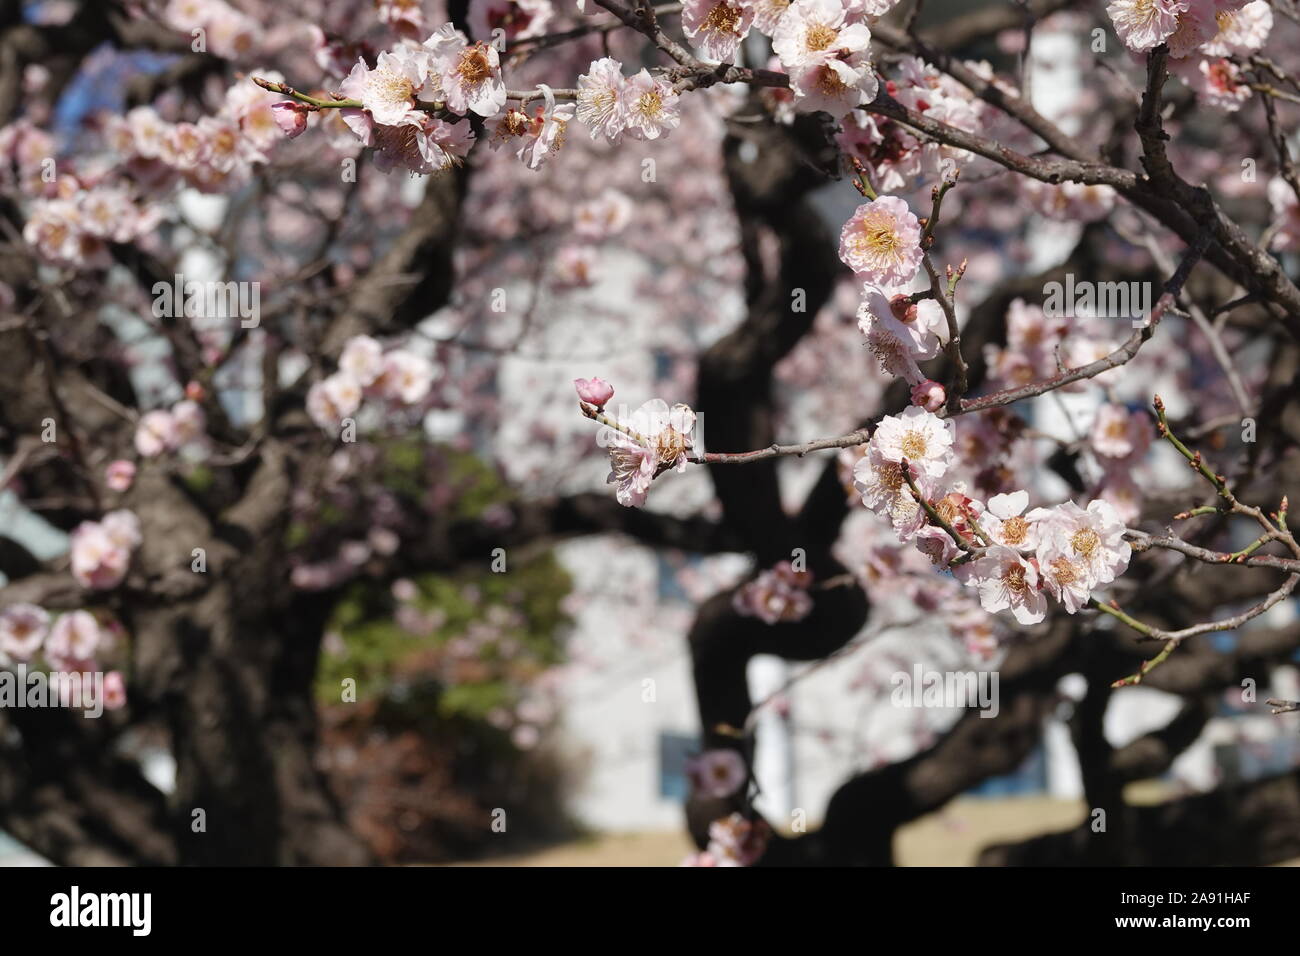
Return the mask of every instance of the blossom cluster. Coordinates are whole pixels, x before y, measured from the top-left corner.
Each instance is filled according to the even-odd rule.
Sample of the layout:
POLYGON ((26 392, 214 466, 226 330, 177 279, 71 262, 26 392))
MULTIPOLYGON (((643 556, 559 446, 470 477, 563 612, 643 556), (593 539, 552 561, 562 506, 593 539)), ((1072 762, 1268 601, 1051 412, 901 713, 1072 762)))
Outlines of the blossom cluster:
POLYGON ((986 611, 1010 610, 1021 624, 1033 624, 1045 618, 1047 593, 1074 614, 1097 587, 1110 583, 1127 567, 1132 547, 1124 540, 1125 526, 1108 501, 1092 500, 1085 509, 1069 501, 1053 508, 1026 510, 1030 499, 1026 491, 994 495, 985 503, 968 495, 964 484, 944 481, 954 458, 953 424, 913 405, 900 415, 883 418, 854 468, 855 486, 868 509, 889 520, 901 542, 910 541, 939 568, 950 569, 959 582, 976 589, 986 611), (941 522, 935 520, 911 488, 913 484, 941 522), (953 532, 965 542, 969 553, 963 556, 953 532))
POLYGON ((1137 53, 1147 53, 1161 44, 1168 44, 1171 69, 1208 105, 1227 111, 1236 111, 1251 94, 1250 86, 1233 57, 1247 57, 1262 48, 1273 26, 1273 13, 1265 0, 1114 0, 1106 7, 1118 35, 1129 49, 1137 53))
POLYGON ((109 590, 117 587, 126 575, 132 555, 142 540, 139 522, 135 514, 127 510, 117 510, 108 513, 99 521, 85 521, 78 525, 71 534, 71 571, 78 583, 84 587, 99 590, 109 590))
POLYGON ((229 59, 239 59, 250 53, 255 46, 258 30, 257 22, 223 0, 170 0, 163 12, 163 21, 173 28, 192 35, 196 41, 202 39, 207 50, 218 56, 229 59))
POLYGON ((811 572, 796 570, 791 562, 783 561, 759 574, 755 579, 738 588, 733 597, 733 607, 740 616, 757 617, 769 624, 802 620, 812 610, 812 600, 809 590, 813 580, 811 572))
POLYGON ((364 334, 348 339, 340 356, 337 371, 309 388, 306 403, 307 409, 314 422, 324 429, 337 429, 343 420, 355 415, 366 397, 376 397, 394 404, 409 406, 417 405, 427 397, 438 374, 436 366, 429 359, 405 349, 396 348, 386 351, 378 341, 364 334))
POLYGON ((139 420, 134 437, 135 450, 144 458, 156 457, 166 452, 173 452, 201 442, 205 436, 206 417, 202 407, 195 400, 187 398, 176 403, 169 409, 155 409, 144 414, 139 420))
MULTIPOLYGON (((0 610, 0 667, 28 663, 40 654, 52 669, 68 672, 90 672, 100 670, 95 657, 112 651, 117 641, 112 628, 102 626, 93 614, 85 610, 66 612, 53 619, 48 611, 38 605, 27 603, 14 603, 0 610)), ((126 702, 125 679, 120 671, 111 670, 104 674, 104 708, 111 710, 120 709, 126 702)))
POLYGON ((651 482, 662 472, 671 469, 684 472, 692 444, 696 415, 687 405, 677 404, 670 409, 662 399, 651 399, 629 416, 602 432, 601 440, 606 442, 612 468, 606 482, 616 484, 616 497, 620 504, 630 507, 640 507, 644 505, 651 482))

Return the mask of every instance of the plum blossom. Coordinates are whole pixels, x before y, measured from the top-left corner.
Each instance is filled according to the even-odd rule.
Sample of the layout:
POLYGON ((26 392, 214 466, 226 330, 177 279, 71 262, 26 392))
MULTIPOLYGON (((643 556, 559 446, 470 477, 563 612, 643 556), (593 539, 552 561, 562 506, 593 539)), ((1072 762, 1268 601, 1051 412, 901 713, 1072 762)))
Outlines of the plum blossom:
POLYGON ((580 400, 586 402, 599 408, 603 408, 614 395, 614 387, 596 376, 590 379, 575 379, 574 384, 580 400))
POLYGON ((506 90, 501 74, 499 53, 491 44, 480 42, 466 46, 447 57, 441 75, 441 87, 448 109, 461 114, 470 111, 484 117, 494 116, 506 103, 506 90))
POLYGON ((1024 515, 1029 499, 1028 492, 1021 490, 1014 492, 994 495, 988 499, 985 511, 981 519, 981 526, 993 541, 1000 545, 1025 552, 1031 552, 1036 549, 1039 537, 1037 523, 1024 515))
POLYGON ((599 265, 599 254, 595 247, 587 245, 569 244, 562 247, 557 251, 554 262, 555 283, 557 287, 565 289, 585 288, 594 284, 599 265))
POLYGON ((385 355, 385 368, 379 384, 384 395, 389 398, 410 405, 418 403, 426 397, 436 376, 436 370, 432 362, 420 355, 397 348, 385 355))
POLYGON ((811 612, 813 603, 808 590, 812 582, 811 572, 794 570, 790 561, 784 561, 762 572, 752 581, 737 589, 733 597, 733 608, 743 616, 756 616, 768 624, 801 620, 811 612))
POLYGON ((752 821, 737 813, 733 813, 728 817, 713 821, 709 827, 709 841, 707 852, 716 862, 717 866, 751 866, 762 857, 771 836, 770 828, 761 819, 752 821))
POLYGON ((1100 408, 1094 421, 1089 437, 1092 449, 1099 456, 1120 461, 1140 458, 1151 445, 1151 429, 1149 421, 1144 414, 1135 414, 1123 406, 1108 404, 1100 408))
POLYGON ((578 204, 574 209, 574 233, 586 239, 599 240, 616 235, 623 231, 632 219, 633 203, 624 193, 608 187, 598 196, 578 204))
POLYGON ((644 404, 624 421, 618 422, 623 430, 610 429, 607 438, 612 469, 606 483, 617 483, 616 498, 623 506, 638 507, 644 505, 650 484, 660 471, 674 468, 680 472, 685 469, 696 414, 686 405, 678 404, 670 409, 662 399, 652 399, 644 404))
POLYGON ((321 428, 337 428, 344 418, 349 418, 359 409, 362 399, 362 386, 348 372, 338 372, 312 385, 307 394, 306 405, 309 415, 321 428))
POLYGON ((946 404, 947 396, 945 388, 940 383, 927 379, 914 385, 910 393, 911 403, 931 412, 936 412, 946 404))
POLYGON ((847 22, 847 12, 840 0, 795 0, 780 20, 773 37, 773 49, 790 77, 798 108, 810 111, 822 109, 838 119, 860 104, 875 99, 878 82, 867 54, 871 36, 866 24, 847 22))
POLYGON ((996 545, 986 549, 981 557, 953 569, 954 576, 964 584, 977 589, 982 607, 987 611, 994 612, 1010 609, 1018 622, 1027 625, 1041 622, 1046 614, 1047 601, 1038 588, 1038 574, 1033 565, 1011 548, 996 545))
POLYGON ((555 11, 550 0, 471 0, 468 18, 469 26, 474 36, 487 40, 493 37, 494 31, 501 30, 506 40, 511 42, 543 34, 555 11))
POLYGON ((588 127, 592 140, 603 134, 609 141, 617 143, 625 129, 627 121, 623 91, 626 81, 619 61, 607 57, 592 61, 588 73, 577 78, 577 119, 588 127))
POLYGON ((136 465, 132 462, 121 458, 110 463, 105 469, 105 484, 110 490, 121 493, 127 491, 133 483, 136 471, 136 465))
MULTIPOLYGON (((424 87, 427 78, 428 60, 407 47, 396 50, 380 52, 374 69, 368 68, 363 60, 358 60, 350 75, 340 86, 340 92, 348 99, 359 99, 376 124, 395 125, 402 122, 415 108, 416 96, 424 87)), ((457 112, 463 112, 462 106, 457 112)))
POLYGON ((1210 58, 1220 58, 1235 55, 1244 57, 1259 51, 1266 41, 1273 26, 1273 13, 1267 0, 1252 0, 1237 10, 1219 10, 1215 16, 1218 32, 1200 48, 1200 52, 1210 58))
POLYGON ((1038 549, 1038 560, 1041 568, 1052 556, 1062 555, 1082 566, 1089 589, 1112 581, 1128 567, 1132 548, 1124 538, 1125 526, 1110 503, 1098 499, 1090 502, 1086 510, 1068 501, 1052 509, 1036 509, 1028 513, 1027 518, 1041 522, 1038 549))
POLYGON ((170 412, 158 409, 148 412, 140 418, 134 437, 134 446, 140 455, 147 458, 155 457, 177 446, 177 434, 176 423, 170 412))
POLYGON ((754 20, 754 10, 749 0, 684 0, 682 11, 682 27, 686 35, 705 56, 714 60, 730 62, 734 59, 739 44, 748 34, 754 20))
POLYGON ((0 610, 0 664, 9 655, 21 661, 29 660, 40 648, 48 633, 50 616, 42 607, 28 603, 14 603, 0 610))
POLYGON ((639 73, 627 78, 620 91, 620 104, 625 117, 625 132, 636 139, 653 140, 677 128, 680 122, 680 111, 677 94, 670 83, 661 78, 656 78, 643 68, 639 73))
POLYGON ((103 522, 86 521, 79 525, 70 536, 72 575, 84 587, 103 590, 115 588, 125 577, 131 558, 131 552, 141 542, 138 522, 130 512, 116 511, 105 517, 103 522))
POLYGON ((1114 0, 1106 8, 1117 34, 1129 49, 1139 53, 1147 52, 1159 45, 1171 36, 1177 28, 1179 14, 1187 12, 1188 8, 1187 0, 1114 0))
POLYGON ((360 335, 348 339, 339 358, 339 369, 349 375, 362 387, 369 387, 383 372, 384 365, 382 345, 370 336, 360 335))
POLYGON ((101 641, 101 630, 94 616, 83 609, 59 616, 55 623, 46 642, 44 653, 48 660, 57 663, 90 662, 101 641))
POLYGON ((899 415, 883 417, 869 443, 886 461, 901 463, 906 458, 914 474, 935 478, 942 477, 952 463, 953 427, 951 422, 940 419, 931 412, 913 405, 899 415))
POLYGON ((115 711, 125 706, 127 700, 125 680, 121 672, 115 670, 105 673, 103 688, 103 703, 106 710, 115 711))
POLYGON ((920 266, 922 255, 920 246, 921 230, 918 220, 903 200, 892 196, 884 196, 871 202, 860 205, 842 229, 839 251, 840 259, 857 274, 873 284, 884 287, 904 287, 910 283, 920 266))
POLYGON ((545 106, 538 108, 536 115, 523 137, 524 141, 517 154, 529 169, 537 170, 552 154, 562 149, 568 124, 574 118, 576 107, 573 103, 557 104, 553 93, 549 86, 541 85, 545 106))
POLYGON ((748 772, 744 759, 736 750, 725 748, 706 751, 687 762, 687 774, 694 790, 707 796, 719 799, 729 797, 743 786, 748 778, 748 772))
POLYGON ((307 114, 313 110, 305 104, 291 101, 277 102, 271 106, 277 124, 289 139, 293 139, 305 132, 307 125, 307 114))

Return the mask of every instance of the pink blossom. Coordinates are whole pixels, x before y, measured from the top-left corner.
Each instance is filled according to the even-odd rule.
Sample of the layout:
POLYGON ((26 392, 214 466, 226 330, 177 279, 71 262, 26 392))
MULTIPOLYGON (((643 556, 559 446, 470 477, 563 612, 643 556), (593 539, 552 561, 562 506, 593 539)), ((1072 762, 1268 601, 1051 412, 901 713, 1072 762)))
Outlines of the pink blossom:
POLYGON ((580 400, 602 409, 614 395, 614 387, 596 376, 590 379, 575 379, 574 383, 580 400))
POLYGON ((706 58, 732 63, 740 43, 748 34, 754 19, 754 11, 749 0, 684 0, 682 11, 682 30, 706 58))
POLYGON ((1188 10, 1188 3, 1184 0, 1115 0, 1107 6, 1107 11, 1121 40, 1129 49, 1139 53, 1147 52, 1159 45, 1171 36, 1178 27, 1178 16, 1188 10))
POLYGON ((307 128, 307 114, 311 111, 306 104, 290 101, 276 102, 271 107, 277 124, 289 139, 293 139, 302 134, 307 128))
POLYGON ((618 142, 626 126, 626 103, 623 96, 623 89, 626 81, 619 61, 606 57, 592 62, 587 73, 577 78, 577 119, 588 127, 592 140, 603 135, 612 142, 618 142))
POLYGON ((153 410, 142 416, 137 426, 134 438, 134 446, 140 455, 147 458, 155 457, 166 451, 177 447, 177 429, 175 421, 170 413, 164 410, 153 410))
POLYGON ((1037 623, 1043 620, 1046 614, 1046 600, 1038 589, 1038 574, 1034 566, 1012 549, 1001 546, 993 546, 985 550, 983 556, 953 569, 954 576, 961 582, 978 590, 982 607, 987 611, 994 612, 1010 609, 1018 622, 1025 625, 1037 623))
POLYGON ((91 661, 101 641, 100 627, 94 616, 83 609, 59 616, 45 645, 45 656, 53 663, 91 661))
POLYGON ((103 703, 106 710, 115 711, 124 707, 127 702, 126 686, 123 674, 117 670, 107 672, 104 677, 103 689, 104 699, 103 703))
POLYGON ((729 797, 743 786, 748 778, 748 771, 743 757, 733 748, 707 750, 687 763, 687 773, 692 783, 693 790, 706 796, 719 799, 729 797))
POLYGON ((860 205, 842 229, 839 251, 841 260, 857 274, 876 285, 886 287, 905 287, 911 282, 921 264, 922 252, 920 248, 921 230, 918 220, 903 200, 892 196, 885 196, 871 202, 860 205))
POLYGON ((931 412, 936 412, 945 405, 947 395, 945 388, 937 382, 928 379, 912 387, 911 393, 911 401, 913 405, 919 406, 931 412))
POLYGON ((925 409, 912 404, 900 415, 883 417, 869 443, 885 460, 892 462, 908 461, 913 473, 935 478, 942 477, 952 463, 953 427, 951 422, 940 419, 925 409))
POLYGON ((121 458, 110 463, 105 469, 105 483, 110 490, 121 493, 127 491, 133 483, 136 471, 136 465, 132 462, 121 458))
POLYGON ((28 603, 15 603, 0 609, 0 663, 4 663, 8 654, 21 661, 29 660, 40 648, 48 633, 50 616, 42 607, 28 603))
POLYGON ((653 140, 676 128, 680 122, 678 96, 671 84, 661 78, 655 78, 644 67, 640 72, 628 78, 620 90, 620 104, 625 117, 625 131, 635 139, 653 140))
POLYGON ((84 522, 71 533, 71 570, 74 577, 83 587, 101 590, 112 589, 119 585, 126 574, 130 560, 130 549, 112 537, 102 524, 95 522, 84 522))

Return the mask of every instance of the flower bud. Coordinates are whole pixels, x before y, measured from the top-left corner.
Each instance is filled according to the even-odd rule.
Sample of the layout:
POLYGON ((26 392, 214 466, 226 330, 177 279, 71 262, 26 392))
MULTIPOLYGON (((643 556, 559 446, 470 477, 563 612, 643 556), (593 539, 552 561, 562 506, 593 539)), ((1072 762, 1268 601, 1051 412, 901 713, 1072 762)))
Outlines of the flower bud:
POLYGON ((581 400, 602 409, 614 394, 614 389, 610 384, 596 377, 589 379, 578 379, 574 380, 575 387, 581 400))
POLYGON ((946 391, 942 385, 932 380, 926 379, 914 386, 911 392, 911 400, 914 405, 921 407, 930 412, 935 412, 942 408, 946 401, 946 391))

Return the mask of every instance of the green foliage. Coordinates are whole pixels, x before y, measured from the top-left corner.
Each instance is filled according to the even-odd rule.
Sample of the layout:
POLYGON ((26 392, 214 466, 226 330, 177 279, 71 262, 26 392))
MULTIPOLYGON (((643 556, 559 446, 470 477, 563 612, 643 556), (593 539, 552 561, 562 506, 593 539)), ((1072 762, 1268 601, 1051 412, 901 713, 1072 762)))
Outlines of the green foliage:
POLYGON ((355 582, 337 607, 328 629, 342 638, 342 654, 325 649, 317 675, 317 695, 322 704, 339 704, 342 679, 356 679, 358 700, 426 702, 444 719, 459 716, 481 721, 494 708, 511 706, 531 678, 562 658, 561 636, 570 622, 561 605, 571 586, 569 576, 550 552, 510 565, 509 573, 494 573, 486 569, 449 576, 429 574, 412 578, 419 594, 408 605, 431 626, 409 631, 398 620, 399 604, 387 588, 372 582, 355 582), (466 637, 472 637, 473 653, 465 655, 466 637), (447 645, 459 637, 461 645, 451 654, 447 645))

